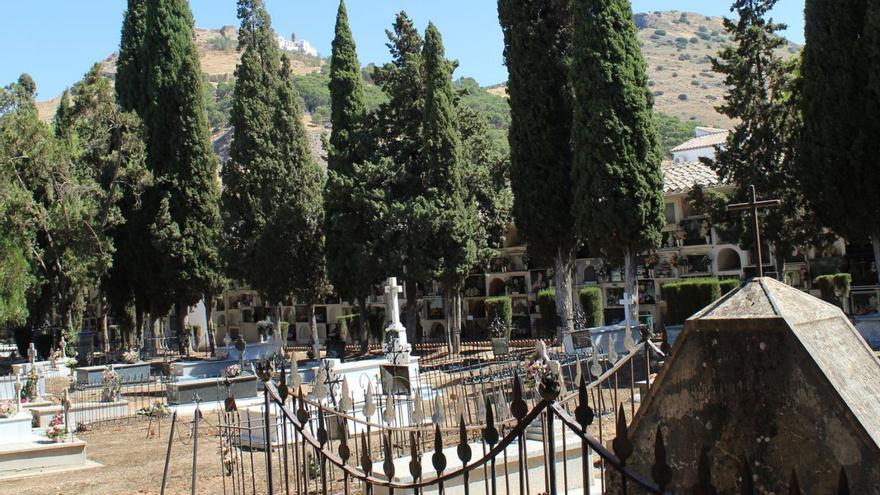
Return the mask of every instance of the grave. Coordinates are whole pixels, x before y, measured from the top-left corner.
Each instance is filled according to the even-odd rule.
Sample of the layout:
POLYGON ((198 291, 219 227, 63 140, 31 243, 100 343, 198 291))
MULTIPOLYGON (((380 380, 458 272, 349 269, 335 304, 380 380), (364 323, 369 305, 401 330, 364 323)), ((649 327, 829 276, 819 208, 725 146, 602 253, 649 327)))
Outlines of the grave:
POLYGON ((167 400, 170 405, 182 405, 194 403, 194 397, 197 393, 201 402, 223 401, 227 396, 227 390, 226 383, 229 383, 228 392, 232 394, 237 398, 251 398, 257 396, 257 376, 249 374, 244 374, 231 378, 216 378, 186 379, 169 383, 167 387, 167 400))
MULTIPOLYGON (((118 400, 111 402, 80 402, 72 404, 68 414, 70 428, 75 431, 78 424, 99 420, 107 420, 125 417, 131 415, 127 400, 118 400)), ((62 413, 63 409, 60 403, 29 408, 32 416, 32 424, 38 428, 45 428, 55 414, 62 413)))
POLYGON ((880 313, 872 313, 853 317, 853 321, 854 325, 871 348, 875 350, 880 350, 880 313))
POLYGON ((87 461, 85 453, 86 443, 68 434, 62 443, 49 439, 41 432, 32 429, 32 414, 16 403, 17 412, 9 417, 0 419, 0 481, 18 477, 90 467, 96 465, 87 461))
MULTIPOLYGON (((128 364, 112 364, 113 370, 117 372, 122 383, 133 383, 146 381, 150 379, 150 364, 146 362, 139 362, 128 364)), ((92 386, 99 386, 103 384, 103 374, 108 368, 108 366, 89 366, 76 368, 76 379, 78 384, 92 386)))
MULTIPOLYGON (((16 396, 16 379, 18 378, 22 384, 27 380, 27 376, 23 375, 19 376, 15 375, 8 375, 0 377, 0 400, 15 400, 16 396)), ((37 381, 37 395, 41 396, 45 395, 45 379, 41 374, 37 381)))
POLYGON ((836 493, 841 466, 846 471, 852 493, 880 494, 880 362, 839 308, 770 278, 756 278, 690 317, 629 429, 635 452, 626 463, 638 472, 650 473, 654 458, 655 435, 659 426, 664 435, 668 465, 674 466, 670 488, 674 492, 688 492, 697 484, 699 459, 705 450, 714 487, 721 493, 738 493, 743 464, 748 459, 756 485, 761 492, 786 493, 793 469, 806 493, 836 493))
POLYGON ((184 378, 206 378, 222 376, 227 366, 240 364, 238 360, 226 359, 224 360, 183 361, 171 363, 170 369, 172 375, 184 378))

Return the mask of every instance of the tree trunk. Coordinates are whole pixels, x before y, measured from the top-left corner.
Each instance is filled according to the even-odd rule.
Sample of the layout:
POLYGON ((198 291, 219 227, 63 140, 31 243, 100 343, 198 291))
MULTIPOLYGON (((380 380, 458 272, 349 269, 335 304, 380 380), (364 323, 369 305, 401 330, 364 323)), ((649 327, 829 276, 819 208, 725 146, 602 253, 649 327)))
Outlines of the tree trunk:
POLYGON ((154 339, 155 348, 157 351, 157 353, 160 348, 164 348, 164 343, 160 347, 160 342, 159 338, 161 334, 160 320, 158 310, 154 304, 151 303, 149 313, 149 322, 151 329, 152 336, 150 337, 154 339))
POLYGON ((207 346, 209 354, 213 356, 215 352, 215 340, 214 328, 212 319, 213 307, 213 291, 207 291, 204 296, 205 300, 206 326, 207 346))
POLYGON ((144 348, 145 344, 143 340, 144 336, 144 314, 136 305, 135 310, 135 315, 136 337, 138 343, 140 348, 144 348))
MULTIPOLYGON (((316 318, 313 304, 307 304, 308 311, 309 326, 310 332, 311 344, 314 345, 319 343, 319 336, 317 326, 316 318)), ((315 356, 315 360, 319 358, 319 356, 315 356)))
POLYGON ((880 228, 871 236, 875 263, 875 269, 877 273, 878 281, 878 285, 880 285, 880 228))
POLYGON ((101 320, 101 330, 103 342, 102 345, 102 350, 106 356, 110 351, 110 344, 108 336, 108 332, 107 309, 101 302, 101 298, 99 295, 97 307, 99 308, 101 320))
POLYGON ((453 329, 455 325, 455 306, 454 291, 450 288, 446 288, 445 293, 445 303, 446 309, 445 313, 446 327, 445 337, 446 335, 447 352, 450 354, 455 354, 455 351, 453 343, 454 339, 453 335, 454 331, 453 329))
POLYGON ((774 266, 776 273, 776 280, 784 281, 784 275, 785 259, 784 250, 779 247, 774 245, 772 254, 774 261, 774 266), (782 255, 779 253, 783 253, 782 255))
POLYGON ((555 302, 557 314, 559 318, 559 324, 556 332, 558 341, 562 342, 563 338, 562 331, 574 331, 572 291, 572 279, 571 274, 573 267, 573 259, 570 252, 565 252, 560 248, 558 248, 555 264, 556 297, 555 302))
MULTIPOLYGON (((415 342, 422 342, 422 333, 418 327, 418 312, 417 289, 417 283, 413 280, 407 280, 405 284, 406 306, 406 327, 408 332, 412 332, 411 335, 414 335, 415 342)), ((390 321, 390 315, 386 315, 386 321, 390 321)))
POLYGON ((187 304, 182 302, 176 303, 177 331, 179 353, 189 355, 191 348, 192 347, 188 341, 192 339, 186 339, 185 336, 187 334, 186 325, 186 314, 187 304))
POLYGON ((463 323, 462 320, 462 305, 461 292, 460 288, 456 288, 453 295, 454 305, 454 325, 452 335, 452 346, 454 354, 459 355, 461 352, 461 336, 463 323))
POLYGON ((368 324, 367 320, 368 318, 366 300, 366 296, 358 298, 358 305, 359 315, 358 319, 359 331, 359 341, 362 354, 366 355, 369 351, 369 337, 368 324))
POLYGON ((634 256, 631 250, 627 248, 624 254, 624 276, 625 280, 624 297, 625 301, 624 305, 625 317, 625 322, 628 334, 632 324, 638 325, 638 288, 634 256))

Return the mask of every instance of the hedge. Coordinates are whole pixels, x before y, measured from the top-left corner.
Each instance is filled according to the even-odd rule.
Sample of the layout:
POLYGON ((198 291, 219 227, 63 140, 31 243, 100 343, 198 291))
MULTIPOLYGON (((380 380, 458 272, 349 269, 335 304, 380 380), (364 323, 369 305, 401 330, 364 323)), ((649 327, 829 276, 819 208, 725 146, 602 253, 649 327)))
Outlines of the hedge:
POLYGON ((499 317, 509 326, 512 322, 512 299, 508 296, 499 296, 485 299, 485 303, 487 314, 487 318, 490 323, 499 317))
POLYGON ((838 273, 830 275, 822 275, 816 278, 815 282, 820 291, 820 297, 827 302, 834 304, 842 308, 844 302, 849 295, 851 284, 851 274, 847 273, 838 273))
POLYGON ((661 288, 662 299, 667 302, 667 325, 673 325, 683 324, 685 320, 719 298, 722 293, 719 280, 715 278, 693 278, 664 284, 661 288))
POLYGON ((537 301, 541 318, 545 331, 551 333, 555 331, 557 318, 555 301, 556 297, 556 293, 555 288, 547 288, 539 290, 537 297, 537 301))
POLYGON ((599 287, 584 287, 579 292, 579 300, 584 313, 587 327, 594 327, 604 325, 604 318, 602 292, 599 287))
POLYGON ((733 279, 729 278, 727 279, 722 279, 719 281, 721 296, 740 286, 740 279, 733 279))

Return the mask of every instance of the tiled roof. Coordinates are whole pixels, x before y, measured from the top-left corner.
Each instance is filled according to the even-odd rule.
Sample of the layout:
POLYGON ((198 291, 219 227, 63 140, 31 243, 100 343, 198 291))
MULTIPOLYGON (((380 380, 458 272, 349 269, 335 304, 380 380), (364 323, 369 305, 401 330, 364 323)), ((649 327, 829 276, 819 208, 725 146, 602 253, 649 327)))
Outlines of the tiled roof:
POLYGON ((664 193, 681 192, 689 189, 695 184, 706 186, 713 186, 721 183, 717 175, 713 170, 703 163, 702 162, 664 162, 662 166, 664 181, 663 189, 664 193))
POLYGON ((693 138, 677 146, 671 150, 674 153, 688 150, 712 147, 723 144, 726 142, 728 131, 724 130, 718 130, 720 131, 693 138))

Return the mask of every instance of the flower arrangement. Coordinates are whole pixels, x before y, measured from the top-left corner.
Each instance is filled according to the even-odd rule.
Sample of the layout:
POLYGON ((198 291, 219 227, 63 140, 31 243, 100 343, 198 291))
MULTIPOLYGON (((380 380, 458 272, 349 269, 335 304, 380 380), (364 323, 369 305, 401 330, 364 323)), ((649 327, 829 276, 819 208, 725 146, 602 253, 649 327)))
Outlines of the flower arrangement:
POLYGON ((236 364, 228 365, 224 370, 224 377, 229 378, 233 378, 239 376, 241 372, 240 366, 236 364))
POLYGON ((53 440, 58 441, 66 434, 66 428, 63 421, 63 417, 61 413, 59 413, 54 415, 48 426, 45 431, 46 437, 53 440))
POLYGON ((102 402, 114 402, 119 399, 120 393, 122 387, 121 378, 118 373, 112 367, 105 370, 102 374, 103 379, 102 394, 102 402))
POLYGON ((489 330, 493 338, 509 338, 509 328, 501 317, 497 317, 492 320, 489 326, 489 330))
POLYGON ((0 401, 0 418, 7 418, 12 416, 15 412, 15 404, 11 401, 0 401))
POLYGON ((121 357, 124 362, 128 364, 132 364, 137 363, 140 359, 139 352, 134 350, 129 350, 131 351, 126 351, 122 353, 121 357))
POLYGON ((526 369, 525 378, 524 382, 527 387, 532 388, 536 387, 538 383, 543 381, 546 376, 550 374, 554 374, 548 363, 545 363, 543 359, 536 359, 529 364, 529 365, 526 369))
POLYGON ((156 401, 150 406, 142 408, 137 411, 137 415, 143 416, 156 417, 164 417, 169 414, 169 410, 166 404, 160 401, 156 401))
POLYGON ((659 262, 659 258, 657 254, 651 254, 645 258, 645 266, 650 269, 650 268, 654 268, 659 262))
POLYGON ((31 367, 26 380, 21 389, 20 398, 22 402, 27 402, 37 400, 38 392, 39 377, 35 369, 31 367))
POLYGON ((67 367, 72 370, 76 368, 78 366, 78 362, 76 358, 68 357, 64 363, 66 367, 67 367))

